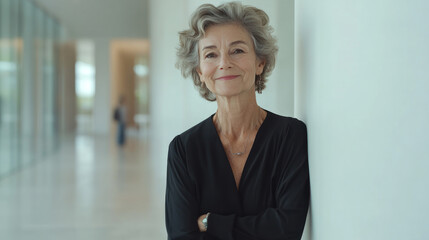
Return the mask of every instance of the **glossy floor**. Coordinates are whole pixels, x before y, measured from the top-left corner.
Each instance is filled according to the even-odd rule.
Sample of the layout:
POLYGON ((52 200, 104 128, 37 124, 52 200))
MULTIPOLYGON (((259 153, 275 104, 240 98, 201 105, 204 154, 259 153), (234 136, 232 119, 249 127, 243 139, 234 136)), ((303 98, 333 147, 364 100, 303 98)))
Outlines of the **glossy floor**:
POLYGON ((0 179, 0 239, 5 240, 75 240, 102 240, 166 239, 164 220, 165 161, 160 159, 151 159, 150 148, 145 140, 130 139, 124 148, 116 147, 113 140, 108 138, 80 135, 64 141, 61 148, 53 155, 16 173, 0 179))

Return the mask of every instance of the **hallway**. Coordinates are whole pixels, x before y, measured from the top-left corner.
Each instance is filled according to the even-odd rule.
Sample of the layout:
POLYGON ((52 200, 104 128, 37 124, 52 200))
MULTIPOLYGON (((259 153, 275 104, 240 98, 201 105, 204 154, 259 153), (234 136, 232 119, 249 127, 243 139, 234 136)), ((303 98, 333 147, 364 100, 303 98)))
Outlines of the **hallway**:
POLYGON ((150 157, 150 146, 146 141, 130 138, 124 149, 118 149, 114 144, 114 139, 84 135, 78 135, 63 141, 62 146, 58 151, 47 159, 41 161, 18 172, 5 177, 0 182, 0 239, 11 240, 31 239, 35 240, 108 239, 132 240, 137 239, 166 239, 164 227, 164 200, 165 176, 160 165, 166 164, 163 159, 154 159, 150 157))

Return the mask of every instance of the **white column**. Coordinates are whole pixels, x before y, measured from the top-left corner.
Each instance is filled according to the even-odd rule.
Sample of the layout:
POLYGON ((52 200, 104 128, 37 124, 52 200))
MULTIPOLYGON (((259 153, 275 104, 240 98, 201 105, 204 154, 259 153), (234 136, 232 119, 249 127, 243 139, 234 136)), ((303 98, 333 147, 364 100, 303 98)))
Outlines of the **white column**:
POLYGON ((202 120, 215 110, 214 104, 206 103, 206 101, 198 96, 198 92, 194 89, 193 84, 191 79, 183 79, 179 70, 175 68, 176 56, 176 49, 179 44, 178 32, 186 28, 189 14, 188 1, 184 0, 172 1, 163 0, 159 1, 150 1, 150 32, 151 40, 150 77, 151 95, 150 111, 152 135, 153 141, 159 141, 159 151, 163 160, 165 160, 168 143, 176 135, 202 120))
POLYGON ((93 119, 94 124, 93 125, 95 134, 104 135, 109 135, 110 131, 110 126, 112 114, 112 110, 110 106, 111 90, 110 65, 110 43, 108 39, 94 39, 95 53, 95 67, 96 71, 95 76, 95 94, 94 98, 93 119))

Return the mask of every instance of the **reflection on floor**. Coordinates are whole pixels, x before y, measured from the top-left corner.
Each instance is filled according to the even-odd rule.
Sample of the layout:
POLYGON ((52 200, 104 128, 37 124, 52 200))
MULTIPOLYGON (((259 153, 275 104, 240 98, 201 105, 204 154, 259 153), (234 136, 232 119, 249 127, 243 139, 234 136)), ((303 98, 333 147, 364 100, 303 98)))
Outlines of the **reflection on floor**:
POLYGON ((81 135, 65 141, 60 150, 53 156, 21 171, 0 180, 0 239, 7 240, 76 240, 102 240, 166 239, 164 223, 164 209, 165 173, 164 159, 151 159, 150 149, 146 141, 131 139, 123 149, 116 147, 113 140, 103 137, 96 137, 81 135))

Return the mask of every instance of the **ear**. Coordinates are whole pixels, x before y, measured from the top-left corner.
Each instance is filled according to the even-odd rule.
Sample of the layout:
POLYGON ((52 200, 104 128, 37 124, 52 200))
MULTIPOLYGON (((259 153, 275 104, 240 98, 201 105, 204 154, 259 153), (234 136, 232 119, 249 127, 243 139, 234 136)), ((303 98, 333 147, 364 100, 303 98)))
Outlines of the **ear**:
POLYGON ((198 73, 200 81, 203 82, 202 77, 202 73, 199 67, 197 67, 196 70, 197 74, 198 73))
POLYGON ((266 62, 265 60, 264 60, 257 59, 256 74, 257 75, 263 74, 261 73, 263 72, 266 62))

